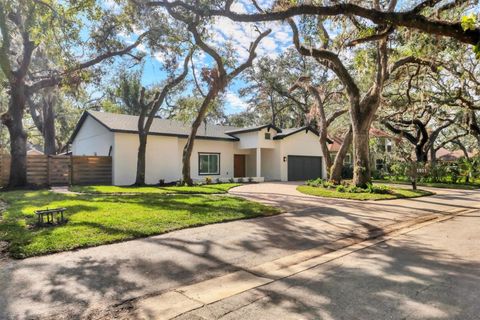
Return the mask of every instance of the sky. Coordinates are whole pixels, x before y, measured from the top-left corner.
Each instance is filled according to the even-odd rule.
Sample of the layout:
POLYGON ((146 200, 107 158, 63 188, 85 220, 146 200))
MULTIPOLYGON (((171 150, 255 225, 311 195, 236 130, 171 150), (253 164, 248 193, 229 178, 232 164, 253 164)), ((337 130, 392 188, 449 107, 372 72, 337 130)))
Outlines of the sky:
MULTIPOLYGON (((212 27, 211 32, 213 36, 205 41, 211 45, 220 48, 230 41, 237 50, 238 60, 237 66, 248 58, 248 50, 250 43, 254 41, 258 35, 253 23, 242 23, 234 22, 226 18, 220 17, 212 27)), ((276 57, 283 51, 292 45, 291 40, 291 32, 288 24, 277 22, 258 24, 261 31, 269 28, 273 30, 267 37, 262 40, 257 49, 257 59, 263 56, 276 57)), ((142 84, 147 87, 157 84, 165 78, 165 73, 162 69, 163 57, 157 54, 152 54, 144 45, 140 45, 139 50, 147 53, 144 64, 142 84)), ((247 85, 239 75, 228 87, 224 94, 225 110, 225 114, 234 114, 246 110, 249 104, 239 94, 239 90, 247 85)), ((194 59, 197 76, 200 69, 204 66, 209 66, 213 65, 212 59, 204 53, 199 53, 194 59)), ((232 11, 239 12, 253 12, 254 8, 250 5, 250 1, 246 0, 242 0, 235 3, 232 7, 232 11)), ((114 10, 118 7, 113 0, 109 0, 104 3, 114 10)), ((271 4, 269 0, 263 0, 258 3, 266 7, 271 4)), ((132 37, 126 41, 132 42, 135 39, 132 37)), ((143 31, 138 30, 138 34, 143 31)))
MULTIPOLYGON (((207 43, 219 48, 223 46, 228 42, 232 43, 237 50, 238 58, 238 64, 247 59, 249 45, 258 35, 253 23, 241 23, 232 21, 228 18, 218 17, 216 22, 210 30, 212 34, 211 38, 207 39, 207 43)), ((288 48, 292 46, 292 36, 290 28, 286 22, 269 22, 267 23, 257 24, 262 31, 268 28, 273 30, 267 37, 262 40, 257 49, 257 60, 263 56, 276 57, 288 48)), ((234 114, 246 110, 248 106, 247 100, 239 95, 239 90, 247 85, 240 75, 231 83, 224 94, 224 98, 225 104, 224 108, 226 114, 234 114)), ((160 83, 165 77, 165 73, 162 69, 162 56, 156 54, 146 56, 144 66, 142 84, 147 87, 160 83)), ((239 12, 254 12, 255 8, 251 4, 251 0, 238 0, 232 6, 232 11, 239 12)), ((213 62, 211 58, 202 52, 194 58, 196 73, 204 66, 212 66, 213 62)), ((396 8, 410 8, 415 0, 400 0, 396 8)), ((272 6, 272 0, 257 0, 261 7, 268 8, 272 6)), ((118 7, 113 0, 106 0, 105 4, 114 10, 118 7)), ((144 52, 150 54, 149 50, 142 45, 138 49, 144 52)), ((336 32, 330 30, 331 35, 336 32)), ((134 37, 128 40, 133 41, 134 37)), ((143 32, 138 29, 138 33, 143 32)))

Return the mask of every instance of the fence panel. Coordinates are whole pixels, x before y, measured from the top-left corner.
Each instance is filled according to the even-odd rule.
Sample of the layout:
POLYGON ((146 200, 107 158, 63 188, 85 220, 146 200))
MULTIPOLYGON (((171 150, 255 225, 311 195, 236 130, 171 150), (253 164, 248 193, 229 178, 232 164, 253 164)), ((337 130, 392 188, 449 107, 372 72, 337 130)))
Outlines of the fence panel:
MULTIPOLYGON (((112 161, 111 157, 88 156, 57 156, 35 155, 27 155, 27 180, 28 184, 39 186, 54 185, 83 184, 112 184, 112 161)), ((0 186, 4 186, 8 184, 10 168, 10 155, 0 155, 0 186)))
POLYGON ((107 156, 102 157, 100 156, 72 156, 72 184, 112 184, 112 158, 107 156))

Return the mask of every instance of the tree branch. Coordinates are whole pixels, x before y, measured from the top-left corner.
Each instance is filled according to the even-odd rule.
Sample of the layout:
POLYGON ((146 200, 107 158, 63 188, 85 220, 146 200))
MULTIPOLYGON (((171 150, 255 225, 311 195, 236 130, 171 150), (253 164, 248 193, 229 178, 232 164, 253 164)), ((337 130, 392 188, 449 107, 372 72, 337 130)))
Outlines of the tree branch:
POLYGON ((331 16, 337 16, 342 15, 347 16, 351 15, 361 17, 380 25, 387 25, 400 26, 418 30, 425 33, 449 37, 468 44, 477 45, 480 41, 480 28, 464 31, 460 22, 453 22, 433 20, 412 11, 400 12, 385 12, 373 9, 363 7, 350 3, 341 3, 330 6, 323 6, 312 4, 305 4, 293 6, 283 10, 254 13, 237 13, 229 10, 209 8, 187 4, 183 1, 177 0, 175 1, 150 1, 146 2, 146 6, 159 6, 169 8, 174 8, 179 7, 203 16, 223 16, 235 21, 244 22, 279 21, 302 15, 331 16))

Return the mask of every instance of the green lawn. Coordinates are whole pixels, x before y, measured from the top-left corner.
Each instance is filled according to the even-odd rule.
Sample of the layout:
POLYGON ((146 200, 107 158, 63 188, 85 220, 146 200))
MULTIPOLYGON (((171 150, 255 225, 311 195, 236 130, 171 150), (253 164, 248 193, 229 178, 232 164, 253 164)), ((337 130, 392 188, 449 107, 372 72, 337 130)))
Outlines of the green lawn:
MULTIPOLYGON (((432 183, 426 182, 417 182, 417 186, 433 187, 437 188, 441 188, 458 189, 471 190, 480 189, 480 183, 476 181, 475 183, 466 184, 464 183, 444 183, 440 182, 436 183, 430 182, 432 183)), ((406 185, 410 185, 412 184, 408 181, 388 180, 375 180, 375 182, 385 183, 402 184, 406 185)))
POLYGON ((92 246, 130 239, 149 236, 183 228, 239 219, 276 214, 278 209, 234 197, 216 195, 150 194, 114 196, 110 195, 73 195, 59 194, 48 191, 11 191, 0 194, 0 199, 7 203, 8 207, 0 220, 0 241, 8 241, 11 256, 20 258, 92 246), (68 221, 65 225, 42 228, 35 227, 34 210, 66 206, 68 221))
POLYGON ((237 183, 223 183, 219 184, 213 184, 188 187, 190 186, 171 186, 165 187, 149 186, 145 187, 119 186, 107 186, 103 185, 95 186, 74 186, 70 188, 71 191, 84 193, 97 194, 133 194, 137 193, 146 194, 164 194, 168 193, 185 194, 215 194, 226 193, 229 189, 241 185, 237 183))
POLYGON ((349 199, 358 200, 383 200, 403 198, 411 198, 424 196, 428 195, 432 195, 434 193, 423 190, 416 190, 397 188, 391 188, 391 193, 385 194, 381 194, 364 192, 358 193, 340 192, 335 189, 329 189, 321 187, 316 187, 304 185, 297 187, 297 189, 300 193, 322 197, 333 198, 349 199))

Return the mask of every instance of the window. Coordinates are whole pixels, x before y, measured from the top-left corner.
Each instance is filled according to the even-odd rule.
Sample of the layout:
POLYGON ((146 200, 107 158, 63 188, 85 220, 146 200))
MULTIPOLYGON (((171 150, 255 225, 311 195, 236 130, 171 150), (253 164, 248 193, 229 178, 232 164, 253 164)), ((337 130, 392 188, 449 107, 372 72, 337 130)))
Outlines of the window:
POLYGON ((271 134, 268 132, 265 133, 265 138, 266 140, 270 140, 271 138, 271 134))
POLYGON ((384 163, 383 159, 376 159, 376 170, 379 171, 383 170, 384 168, 384 163))
POLYGON ((199 153, 199 175, 219 175, 220 173, 220 154, 218 153, 199 153))
POLYGON ((350 154, 346 154, 344 160, 344 164, 351 164, 351 156, 350 154))

